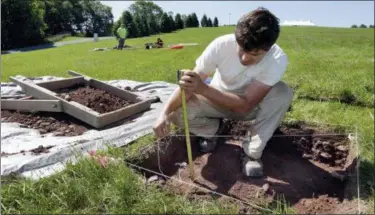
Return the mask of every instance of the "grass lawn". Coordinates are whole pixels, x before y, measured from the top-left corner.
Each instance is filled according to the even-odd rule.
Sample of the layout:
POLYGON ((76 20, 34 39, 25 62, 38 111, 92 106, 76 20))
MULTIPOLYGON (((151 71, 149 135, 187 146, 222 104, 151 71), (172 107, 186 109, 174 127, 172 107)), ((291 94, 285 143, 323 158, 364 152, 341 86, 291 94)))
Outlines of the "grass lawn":
MULTIPOLYGON (((307 27, 283 27, 278 44, 285 50, 289 57, 289 67, 283 79, 295 89, 295 98, 293 104, 293 111, 287 114, 287 118, 353 126, 358 126, 360 133, 360 146, 361 164, 360 173, 362 198, 371 203, 374 199, 374 118, 373 100, 374 96, 374 29, 350 29, 307 27)), ((21 180, 3 185, 2 190, 2 210, 7 213, 37 213, 42 212, 65 213, 97 213, 101 212, 118 213, 238 213, 239 208, 231 204, 191 200, 144 186, 130 169, 122 165, 112 165, 107 168, 100 168, 96 163, 86 159, 74 166, 69 166, 66 171, 36 182, 21 180)), ((195 60, 209 43, 217 36, 233 32, 234 27, 222 27, 218 28, 189 29, 174 33, 127 40, 125 44, 142 48, 133 50, 93 52, 94 48, 117 46, 116 40, 83 43, 24 53, 2 55, 2 82, 8 81, 9 76, 21 75, 32 77, 45 75, 66 76, 69 69, 103 80, 120 79, 128 79, 140 81, 161 81, 175 82, 177 69, 193 68, 195 60), (161 37, 166 44, 187 43, 199 43, 199 46, 188 46, 180 50, 157 49, 149 50, 142 49, 144 42, 155 42, 157 37, 161 37)), ((282 204, 266 206, 275 213, 292 213, 294 209, 282 204)), ((144 137, 133 145, 152 143, 153 137, 144 137)), ((123 156, 121 149, 113 149, 109 153, 119 157, 123 156)))

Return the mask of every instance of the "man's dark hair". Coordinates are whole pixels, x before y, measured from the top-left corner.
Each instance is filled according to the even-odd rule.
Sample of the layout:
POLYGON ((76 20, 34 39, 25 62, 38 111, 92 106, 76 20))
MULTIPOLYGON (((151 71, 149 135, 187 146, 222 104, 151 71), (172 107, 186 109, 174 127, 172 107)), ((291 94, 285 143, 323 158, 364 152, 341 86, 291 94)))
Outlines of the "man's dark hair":
POLYGON ((279 19, 269 11, 267 9, 260 7, 255 10, 248 13, 241 17, 237 25, 235 32, 236 39, 238 44, 246 51, 250 51, 262 49, 268 51, 277 40, 280 32, 279 19))

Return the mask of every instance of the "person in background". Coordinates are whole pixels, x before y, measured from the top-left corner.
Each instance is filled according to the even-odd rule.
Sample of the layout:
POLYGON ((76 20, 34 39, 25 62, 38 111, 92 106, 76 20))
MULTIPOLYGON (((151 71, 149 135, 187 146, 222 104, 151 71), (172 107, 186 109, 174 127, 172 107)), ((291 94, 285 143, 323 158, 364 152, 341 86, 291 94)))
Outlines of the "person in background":
POLYGON ((157 38, 157 42, 155 43, 157 48, 163 48, 163 46, 164 42, 159 38, 157 38))
POLYGON ((126 29, 124 24, 120 24, 122 25, 117 29, 117 33, 119 37, 118 50, 122 50, 124 46, 125 40, 127 36, 128 32, 127 29, 126 29))

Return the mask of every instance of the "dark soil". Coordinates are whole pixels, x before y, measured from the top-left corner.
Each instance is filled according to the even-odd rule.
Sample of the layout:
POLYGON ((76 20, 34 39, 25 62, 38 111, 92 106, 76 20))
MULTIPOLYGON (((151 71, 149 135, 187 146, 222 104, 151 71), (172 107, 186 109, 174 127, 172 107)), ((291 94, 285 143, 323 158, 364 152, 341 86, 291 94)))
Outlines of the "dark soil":
POLYGON ((1 157, 6 157, 10 155, 14 155, 18 153, 11 153, 1 152, 1 157))
POLYGON ((23 126, 29 128, 37 129, 41 134, 52 133, 56 136, 73 136, 82 135, 86 131, 93 128, 79 120, 69 115, 64 113, 44 112, 25 112, 5 110, 1 110, 1 115, 2 121, 9 122, 15 122, 19 123, 23 126))
MULTIPOLYGON (((314 136, 314 134, 321 134, 322 131, 317 130, 317 128, 314 129, 305 125, 293 124, 295 125, 290 124, 288 127, 284 126, 279 128, 275 133, 275 138, 271 141, 279 141, 281 140, 279 136, 284 136, 285 134, 294 135, 304 135, 296 138, 294 136, 291 142, 297 151, 301 153, 303 158, 309 159, 333 166, 342 167, 345 165, 346 159, 348 155, 348 149, 345 143, 347 139, 343 136, 326 136, 326 135, 318 137, 314 136)), ((229 135, 235 136, 235 140, 239 140, 238 136, 245 136, 247 131, 243 128, 249 127, 251 123, 246 121, 242 122, 234 122, 228 121, 227 124, 229 124, 229 135)))
POLYGON ((45 147, 41 145, 39 147, 31 150, 30 151, 37 155, 41 154, 42 153, 48 153, 50 148, 55 147, 53 146, 49 146, 45 147))
POLYGON ((99 113, 105 113, 114 111, 120 109, 129 105, 134 103, 133 102, 125 100, 100 89, 97 89, 87 85, 80 84, 69 88, 61 89, 55 92, 59 95, 58 96, 68 101, 74 101, 88 107, 95 111, 99 113))
MULTIPOLYGON (((318 135, 322 130, 303 125, 293 125, 291 126, 281 126, 267 145, 262 157, 264 168, 264 178, 250 179, 242 174, 240 158, 242 151, 238 138, 226 138, 225 143, 221 143, 213 153, 203 154, 199 152, 194 137, 191 138, 194 164, 196 178, 194 184, 255 204, 261 204, 276 200, 277 196, 283 195, 288 202, 297 209, 299 213, 334 213, 340 206, 345 198, 352 198, 345 193, 346 183, 339 176, 347 174, 347 170, 352 168, 355 162, 347 157, 347 147, 348 141, 345 135, 326 136, 318 135), (333 170, 340 173, 332 174, 333 170)), ((187 156, 185 139, 180 137, 169 137, 159 143, 160 151, 160 168, 162 173, 191 183, 188 167, 180 167, 182 162, 187 162, 187 156)), ((207 191, 192 187, 174 180, 167 180, 166 186, 177 194, 188 194, 192 197, 205 199, 212 198, 212 194, 207 191)), ((154 147, 143 152, 143 160, 130 161, 139 165, 160 173, 158 164, 157 143, 154 147)), ((242 136, 246 133, 248 122, 238 123, 228 122, 228 134, 242 136)), ((145 172, 146 178, 153 175, 145 172)))

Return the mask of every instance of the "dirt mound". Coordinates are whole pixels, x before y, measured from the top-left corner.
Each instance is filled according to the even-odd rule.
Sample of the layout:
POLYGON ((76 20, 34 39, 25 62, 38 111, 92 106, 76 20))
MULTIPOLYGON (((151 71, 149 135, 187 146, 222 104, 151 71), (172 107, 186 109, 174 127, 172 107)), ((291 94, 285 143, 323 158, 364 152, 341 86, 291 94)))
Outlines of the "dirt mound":
POLYGON ((53 146, 49 146, 45 147, 41 145, 36 148, 31 150, 30 151, 37 155, 41 154, 42 153, 48 153, 50 148, 55 147, 53 146))
MULTIPOLYGON (((345 198, 345 180, 339 176, 345 175, 348 167, 356 164, 350 162, 345 151, 348 143, 347 137, 338 135, 326 136, 318 135, 319 131, 307 126, 299 125, 283 126, 275 132, 274 137, 269 141, 262 157, 264 168, 264 177, 255 179, 246 177, 242 174, 240 157, 242 152, 238 138, 226 138, 224 143, 219 145, 213 153, 204 154, 200 153, 192 137, 192 150, 196 177, 194 184, 245 201, 257 204, 270 202, 279 196, 283 196, 291 205, 296 207, 299 213, 333 213, 339 206, 345 198), (328 159, 322 159, 322 152, 331 155, 328 159), (303 155, 312 153, 311 157, 303 155), (314 201, 313 205, 308 203, 314 201), (317 149, 320 153, 316 154, 317 149), (317 207, 318 203, 322 205, 317 207)), ((159 154, 160 160, 158 162, 157 144, 152 148, 147 150, 147 157, 137 164, 143 167, 174 177, 183 181, 192 183, 189 174, 189 169, 186 165, 187 159, 186 145, 183 137, 169 137, 159 144, 160 149, 159 154), (158 164, 160 162, 160 170, 158 164)), ((166 187, 177 194, 188 194, 193 197, 206 199, 212 197, 212 193, 186 185, 174 180, 167 180, 166 187)), ((235 123, 229 122, 229 134, 241 136, 246 133, 248 122, 235 123)), ((148 177, 152 175, 146 172, 142 172, 148 177)), ((329 157, 323 154, 324 158, 329 157)))
POLYGON ((80 84, 69 88, 61 89, 55 92, 59 95, 58 96, 69 101, 74 101, 90 108, 95 111, 99 113, 105 113, 113 111, 127 106, 134 103, 133 102, 125 100, 109 93, 103 90, 94 88, 90 86, 82 84, 80 84))
POLYGON ((92 129, 92 127, 69 115, 64 113, 44 112, 21 112, 17 111, 1 110, 1 115, 2 121, 9 122, 15 122, 19 123, 23 126, 29 128, 37 129, 41 134, 52 133, 56 136, 75 136, 83 134, 86 130, 92 129))

